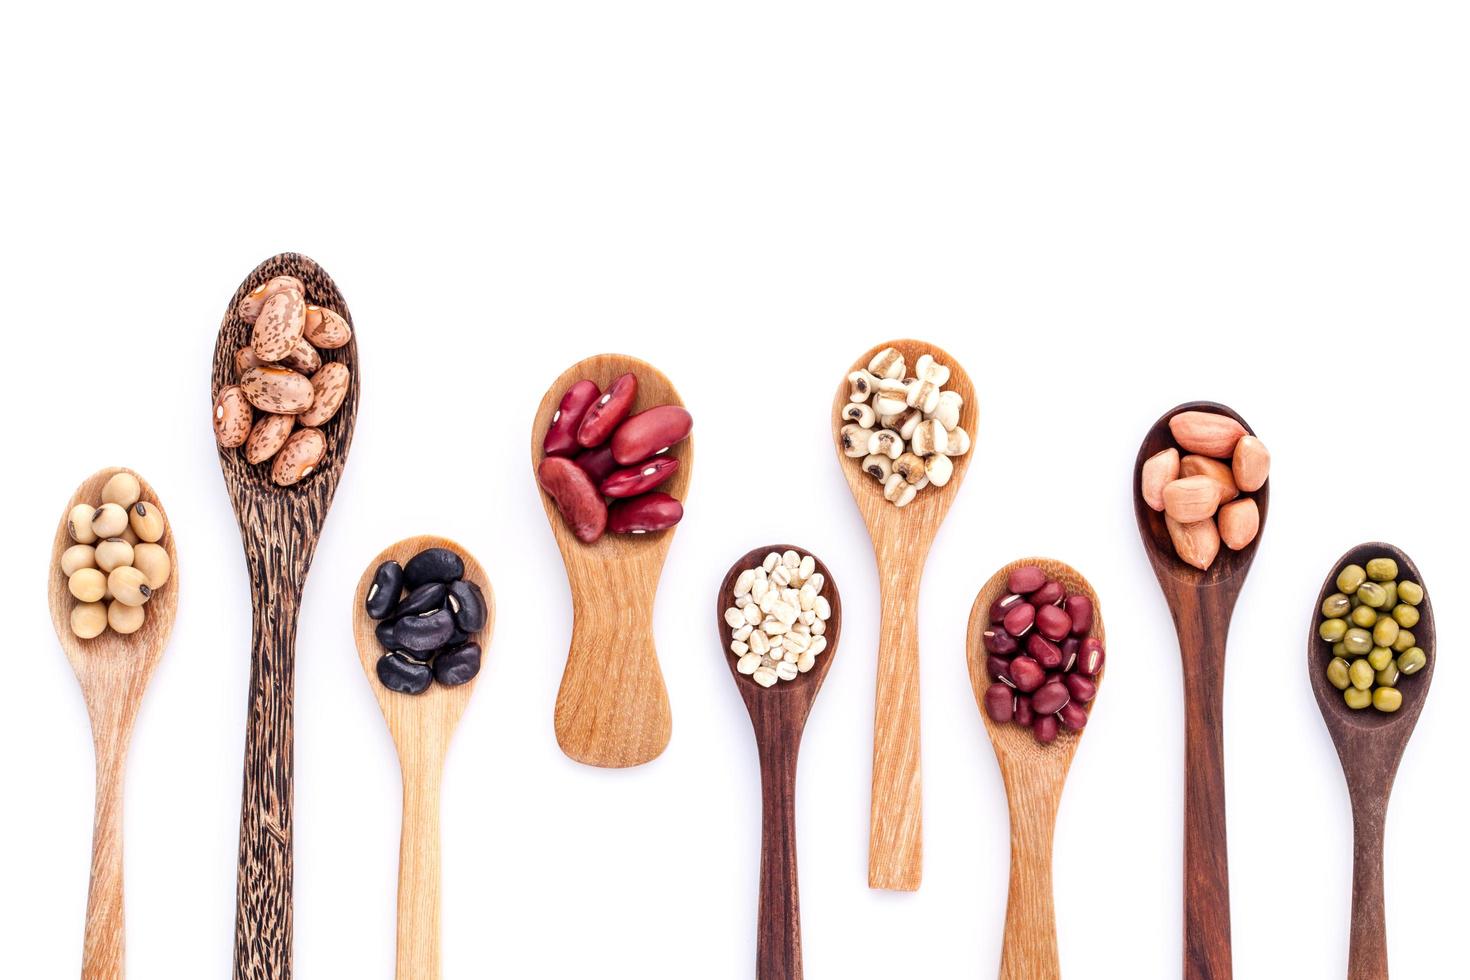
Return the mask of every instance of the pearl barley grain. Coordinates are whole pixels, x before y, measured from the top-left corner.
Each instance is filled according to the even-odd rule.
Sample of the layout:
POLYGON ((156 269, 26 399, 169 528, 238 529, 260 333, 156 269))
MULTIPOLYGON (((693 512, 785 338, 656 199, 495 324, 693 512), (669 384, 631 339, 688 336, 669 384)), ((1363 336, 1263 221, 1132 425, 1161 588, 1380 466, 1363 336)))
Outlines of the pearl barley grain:
POLYGON ((733 604, 724 611, 724 620, 731 629, 730 653, 737 658, 736 670, 763 687, 772 687, 780 681, 790 681, 811 670, 828 643, 823 635, 831 612, 830 603, 821 593, 826 579, 817 571, 814 557, 791 550, 782 553, 770 552, 759 565, 741 571, 735 582, 733 604))

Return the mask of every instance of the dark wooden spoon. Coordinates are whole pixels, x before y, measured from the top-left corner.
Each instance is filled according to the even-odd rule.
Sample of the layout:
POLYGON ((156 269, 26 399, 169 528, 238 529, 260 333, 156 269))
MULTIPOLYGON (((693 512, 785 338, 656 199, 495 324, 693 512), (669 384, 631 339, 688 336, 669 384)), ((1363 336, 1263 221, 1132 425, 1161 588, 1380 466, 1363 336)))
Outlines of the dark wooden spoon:
POLYGON ((1365 565, 1373 557, 1392 557, 1398 563, 1401 579, 1424 585, 1416 565, 1400 548, 1381 542, 1368 542, 1351 549, 1333 565, 1315 604, 1307 644, 1307 672, 1320 709, 1341 760, 1348 787, 1354 822, 1354 865, 1348 976, 1351 980, 1386 980, 1388 973, 1383 883, 1383 858, 1385 818, 1396 771, 1421 713, 1435 667, 1435 625, 1428 589, 1419 607, 1420 619, 1413 629, 1416 644, 1426 652, 1426 665, 1417 673, 1402 677, 1397 685, 1404 699, 1398 711, 1388 715, 1371 708, 1355 711, 1347 706, 1342 695, 1326 678, 1326 667, 1332 656, 1331 646, 1319 637, 1320 609, 1327 596, 1335 593, 1338 573, 1347 564, 1365 565))
POLYGON ((796 769, 799 745, 811 707, 835 656, 841 630, 841 600, 835 579, 826 565, 809 550, 786 544, 775 544, 751 550, 731 567, 721 584, 717 597, 716 624, 722 654, 750 715, 756 738, 762 777, 762 847, 757 938, 757 980, 799 980, 803 976, 797 872, 795 806, 796 769), (758 565, 770 552, 783 553, 789 549, 813 557, 817 571, 826 579, 822 593, 833 609, 826 628, 827 645, 810 671, 766 689, 736 670, 737 659, 729 651, 730 629, 723 615, 734 603, 734 582, 745 569, 758 565))
POLYGON ((1260 514, 1260 532, 1246 548, 1236 552, 1224 546, 1209 569, 1201 571, 1177 558, 1162 515, 1148 506, 1141 494, 1141 470, 1146 459, 1175 444, 1167 422, 1185 411, 1207 411, 1231 417, 1252 433, 1249 424, 1229 407, 1213 402, 1190 402, 1169 410, 1151 427, 1140 447, 1132 476, 1136 517, 1143 543, 1175 622, 1182 658, 1186 721, 1184 875, 1184 977, 1221 980, 1232 975, 1229 891, 1223 757, 1223 686, 1227 637, 1233 610, 1266 526, 1270 481, 1253 494, 1260 514))
MULTIPOLYGON (((355 329, 352 341, 340 349, 321 352, 323 362, 343 362, 352 371, 349 389, 336 415, 322 426, 328 448, 316 472, 293 487, 279 487, 271 481, 269 463, 250 465, 241 449, 219 449, 220 464, 240 529, 251 584, 253 633, 240 834, 234 977, 255 980, 288 980, 292 972, 292 745, 295 637, 304 582, 352 440, 360 384, 355 329)), ((239 302, 252 288, 278 275, 294 275, 306 285, 306 302, 332 309, 352 325, 352 316, 334 282, 314 261, 300 254, 284 253, 264 261, 244 280, 231 298, 220 327, 214 356, 211 396, 236 381, 235 352, 250 343, 251 327, 236 312, 239 302)))

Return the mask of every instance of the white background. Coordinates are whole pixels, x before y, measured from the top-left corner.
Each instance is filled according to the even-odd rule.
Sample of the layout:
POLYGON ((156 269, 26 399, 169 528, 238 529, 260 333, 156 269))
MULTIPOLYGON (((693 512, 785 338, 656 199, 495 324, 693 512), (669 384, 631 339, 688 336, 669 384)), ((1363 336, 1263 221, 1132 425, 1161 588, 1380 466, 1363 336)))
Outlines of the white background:
POLYGON ((1061 958, 1069 978, 1168 977, 1179 973, 1182 716, 1177 646, 1130 511, 1130 466, 1147 425, 1177 401, 1214 397, 1242 411, 1275 452, 1271 518, 1232 629, 1225 715, 1235 962, 1239 977, 1334 978, 1346 970, 1351 827, 1342 776, 1305 678, 1304 639, 1318 585, 1339 553, 1363 539, 1391 539, 1416 557, 1438 609, 1443 663, 1398 780, 1388 827, 1388 922, 1395 977, 1444 977, 1460 954, 1469 867, 1460 693, 1465 688, 1464 353, 1467 186, 1465 11, 1453 3, 782 3, 409 4, 28 5, 8 11, 0 34, 6 438, 7 602, 0 827, 0 974, 30 980, 77 975, 91 827, 91 747, 83 706, 42 601, 53 524, 76 484, 102 465, 130 464, 155 483, 172 521, 182 567, 179 623, 138 721, 127 786, 128 956, 136 978, 225 977, 230 966, 249 633, 247 578, 207 424, 209 361, 224 303, 257 261, 293 249, 320 260, 348 297, 360 336, 362 401, 352 453, 308 583, 298 645, 295 935, 300 978, 391 976, 400 788, 391 744, 352 647, 348 606, 357 575, 384 544, 420 531, 457 537, 488 566, 500 609, 484 675, 449 758, 443 807, 446 977, 750 977, 752 970, 760 801, 751 732, 710 623, 711 599, 726 565, 751 546, 790 538, 829 562, 846 597, 844 638, 803 744, 799 815, 806 967, 811 978, 983 977, 998 963, 1009 855, 1002 785, 965 675, 963 636, 972 596, 997 565, 1030 553, 1068 560, 1101 591, 1110 644, 1109 673, 1065 794, 1055 849, 1061 958), (555 746, 550 717, 570 629, 568 591, 527 464, 528 426, 543 389, 571 361, 606 349, 651 359, 677 384, 696 416, 697 471, 657 598, 657 636, 675 718, 670 749, 644 769, 605 773, 570 763, 555 746), (829 445, 829 402, 848 361, 877 340, 926 336, 961 358, 981 396, 976 458, 929 562, 922 601, 926 877, 918 894, 877 894, 864 887, 877 605, 871 551, 829 445))

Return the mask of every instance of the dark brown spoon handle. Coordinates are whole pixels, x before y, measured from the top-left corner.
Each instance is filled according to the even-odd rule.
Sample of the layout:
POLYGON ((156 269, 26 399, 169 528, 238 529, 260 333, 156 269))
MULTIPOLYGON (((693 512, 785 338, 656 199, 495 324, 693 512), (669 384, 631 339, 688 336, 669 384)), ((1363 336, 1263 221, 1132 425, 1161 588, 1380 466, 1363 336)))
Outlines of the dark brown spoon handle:
POLYGON ((1348 978, 1352 980, 1385 980, 1389 977, 1386 936, 1383 870, 1383 856, 1387 794, 1355 794, 1353 800, 1354 844, 1352 906, 1348 978))
MULTIPOLYGON (((803 976, 796 846, 795 802, 796 769, 800 733, 799 729, 792 738, 789 731, 775 732, 759 740, 762 789, 762 844, 757 946, 757 980, 799 980, 803 976)), ((761 692, 768 697, 781 696, 775 692, 761 692)))

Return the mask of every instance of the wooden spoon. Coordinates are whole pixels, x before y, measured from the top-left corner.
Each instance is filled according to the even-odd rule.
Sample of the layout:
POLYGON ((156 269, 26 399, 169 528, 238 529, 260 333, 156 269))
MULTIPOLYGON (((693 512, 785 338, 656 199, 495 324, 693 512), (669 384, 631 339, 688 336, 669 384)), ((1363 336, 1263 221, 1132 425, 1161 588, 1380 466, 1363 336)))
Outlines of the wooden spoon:
POLYGON ((1326 678, 1326 667, 1332 656, 1330 646, 1319 637, 1320 609, 1327 596, 1337 592, 1336 577, 1347 564, 1365 565, 1373 557, 1393 557, 1399 565, 1400 579, 1424 584, 1416 565, 1400 548, 1381 542, 1367 542, 1348 551, 1332 566, 1314 608, 1307 646, 1308 675, 1325 723, 1339 753, 1347 783, 1354 820, 1353 885, 1348 977, 1352 980, 1386 980, 1388 974, 1383 879, 1386 812, 1397 768, 1424 705, 1435 667, 1436 628, 1428 590, 1419 606, 1420 620, 1412 629, 1417 645, 1427 654, 1427 664, 1417 673, 1401 677, 1397 686, 1404 696, 1400 710, 1388 715, 1371 708, 1355 711, 1347 706, 1342 695, 1326 678))
POLYGON ((377 568, 389 559, 404 564, 423 550, 445 547, 464 558, 464 579, 480 587, 487 606, 486 625, 474 638, 487 653, 494 625, 494 599, 492 587, 481 565, 460 545, 442 537, 420 536, 403 540, 382 551, 364 571, 354 597, 353 620, 354 637, 364 671, 383 713, 399 755, 403 785, 402 821, 398 894, 397 980, 438 980, 441 976, 440 937, 441 881, 440 838, 440 791, 444 762, 449 743, 479 678, 453 688, 435 683, 421 695, 405 695, 387 689, 377 678, 376 665, 385 652, 375 636, 376 622, 366 613, 365 602, 377 568))
MULTIPOLYGON (((555 733, 562 750, 574 760, 598 767, 621 768, 647 763, 662 753, 672 733, 670 708, 652 633, 653 597, 675 529, 644 535, 606 534, 590 545, 582 542, 568 529, 550 496, 540 494, 566 570, 573 603, 573 633, 554 714, 555 733)), ((581 379, 591 380, 604 390, 616 377, 632 371, 639 379, 633 413, 662 404, 684 404, 667 378, 649 363, 624 355, 602 353, 574 364, 555 380, 540 403, 531 431, 532 477, 544 457, 543 440, 565 390, 581 379)), ((673 477, 659 489, 686 501, 693 461, 692 435, 669 451, 681 463, 673 477)))
MULTIPOLYGON (((302 592, 319 536, 344 466, 354 430, 360 382, 355 331, 353 339, 341 349, 320 352, 323 362, 341 361, 351 370, 351 383, 337 414, 323 426, 327 451, 316 472, 292 487, 280 488, 270 480, 270 464, 249 465, 242 449, 218 449, 223 476, 239 524, 251 584, 253 632, 240 833, 234 976, 254 980, 288 980, 292 972, 292 848, 294 648, 302 592)), ((238 380, 234 360, 236 350, 249 344, 252 329, 236 312, 240 300, 254 287, 278 275, 293 275, 305 283, 307 302, 333 309, 352 325, 352 316, 334 282, 316 263, 302 255, 287 252, 262 262, 241 284, 229 302, 219 330, 214 357, 211 394, 238 380)))
MULTIPOLYGON (((145 625, 129 636, 109 630, 92 639, 80 639, 71 630, 70 617, 76 601, 59 569, 61 554, 75 543, 68 534, 67 515, 77 504, 99 505, 103 487, 114 474, 133 471, 115 467, 100 470, 82 483, 66 507, 56 533, 48 573, 48 601, 55 632, 81 686, 92 727, 96 765, 95 820, 82 971, 83 980, 123 977, 125 962, 123 863, 123 781, 125 761, 133 726, 146 687, 166 647, 177 613, 179 570, 171 524, 161 541, 173 566, 169 581, 147 602, 145 625)), ((135 472, 141 488, 141 499, 156 506, 167 518, 167 512, 150 485, 135 472)))
MULTIPOLYGON (((1090 583, 1071 566, 1047 558, 1026 558, 1002 567, 981 589, 972 608, 967 635, 967 662, 976 702, 995 751, 1007 793, 1011 832, 1010 882, 1000 972, 1002 980, 1060 976, 1052 880, 1052 854, 1056 818, 1065 780, 1083 732, 1060 726, 1056 740, 1046 746, 1037 742, 1030 729, 1013 723, 996 724, 985 709, 984 696, 992 682, 987 670, 983 634, 988 626, 990 608, 1007 590, 1008 575, 1019 567, 1036 565, 1065 587, 1068 594, 1085 594, 1093 600, 1094 622, 1090 635, 1106 642, 1100 602, 1090 583)), ((1104 671, 1097 676, 1100 688, 1104 671)))
POLYGON ((1174 415, 1195 409, 1233 417, 1251 433, 1250 425, 1229 407, 1213 402, 1191 402, 1170 409, 1151 427, 1140 448, 1133 474, 1135 513, 1143 543, 1175 622, 1182 656, 1186 723, 1184 898, 1184 977, 1220 979, 1231 976, 1232 966, 1223 758, 1223 690, 1226 644, 1232 612, 1266 526, 1270 480, 1253 494, 1260 515, 1260 531, 1248 546, 1239 552, 1223 547, 1209 570, 1200 571, 1177 558, 1161 513, 1153 511, 1141 496, 1141 471, 1146 459, 1175 444, 1167 423, 1174 415))
POLYGON ((761 980, 798 980, 803 976, 797 874, 795 806, 797 758, 801 739, 811 707, 834 658, 841 630, 841 600, 837 585, 827 566, 810 551, 788 544, 775 544, 751 550, 730 568, 717 595, 716 622, 720 648, 751 718, 760 760, 762 787, 762 842, 761 877, 757 933, 757 977, 761 980), (730 630, 723 613, 735 604, 734 585, 743 570, 757 566, 770 552, 783 553, 789 549, 814 558, 817 572, 826 579, 822 594, 828 599, 832 611, 825 630, 827 645, 810 671, 766 689, 736 670, 737 658, 729 652, 730 630))
POLYGON ((837 457, 873 542, 878 567, 881 609, 875 713, 868 886, 875 888, 916 891, 922 876, 922 794, 920 754, 918 608, 921 581, 928 551, 966 474, 978 434, 978 406, 970 379, 957 360, 936 345, 907 338, 878 344, 852 363, 838 387, 832 410, 832 430, 837 457), (846 458, 841 447, 842 411, 849 402, 848 372, 866 368, 874 356, 887 347, 896 347, 910 367, 926 352, 952 371, 945 388, 959 393, 963 399, 960 424, 972 438, 971 452, 953 459, 953 476, 945 487, 926 487, 903 509, 885 500, 882 484, 862 471, 860 458, 846 458))

